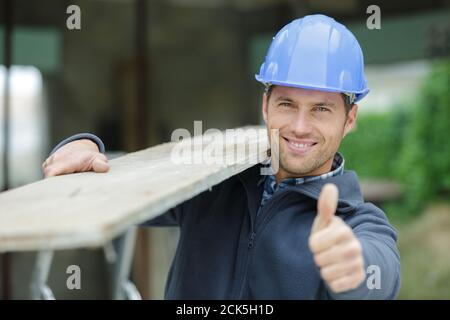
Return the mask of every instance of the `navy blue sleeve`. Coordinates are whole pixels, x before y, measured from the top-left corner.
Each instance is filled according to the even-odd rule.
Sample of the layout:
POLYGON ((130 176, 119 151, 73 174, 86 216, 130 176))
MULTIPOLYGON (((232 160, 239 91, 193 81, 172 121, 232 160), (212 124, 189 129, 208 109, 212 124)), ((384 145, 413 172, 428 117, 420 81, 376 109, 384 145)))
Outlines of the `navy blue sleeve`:
POLYGON ((58 143, 53 149, 50 154, 51 155, 55 152, 60 148, 68 143, 72 142, 77 140, 88 139, 92 141, 97 144, 100 153, 105 153, 105 147, 101 139, 95 135, 90 133, 80 133, 69 137, 58 143))
POLYGON ((400 289, 400 277, 401 273, 400 266, 400 255, 396 244, 397 238, 397 231, 390 224, 384 212, 371 203, 364 203, 345 221, 352 229, 362 246, 366 272, 366 279, 358 288, 345 292, 336 294, 329 290, 330 298, 337 299, 395 299, 400 289))
POLYGON ((163 214, 158 216, 143 223, 138 226, 145 227, 167 227, 180 226, 181 224, 181 220, 183 208, 183 203, 182 203, 177 206, 167 211, 163 214))

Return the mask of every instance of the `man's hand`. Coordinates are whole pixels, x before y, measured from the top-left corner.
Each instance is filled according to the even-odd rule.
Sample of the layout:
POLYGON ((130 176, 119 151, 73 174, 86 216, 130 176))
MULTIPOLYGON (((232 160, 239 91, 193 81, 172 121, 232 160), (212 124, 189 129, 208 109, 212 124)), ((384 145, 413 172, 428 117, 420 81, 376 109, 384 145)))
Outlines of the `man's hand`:
POLYGON ((82 139, 71 142, 63 146, 59 149, 43 163, 42 168, 45 178, 53 176, 78 172, 92 171, 99 172, 107 172, 109 168, 108 160, 104 154, 100 153, 96 144, 90 140, 86 139, 82 139))
POLYGON ((350 290, 359 286, 365 278, 364 261, 361 244, 349 226, 340 218, 335 215, 338 202, 338 188, 333 184, 326 184, 322 189, 318 202, 317 215, 314 221, 311 234, 309 240, 309 246, 314 256, 314 260, 316 264, 320 269, 321 276, 333 292, 338 293, 350 290))

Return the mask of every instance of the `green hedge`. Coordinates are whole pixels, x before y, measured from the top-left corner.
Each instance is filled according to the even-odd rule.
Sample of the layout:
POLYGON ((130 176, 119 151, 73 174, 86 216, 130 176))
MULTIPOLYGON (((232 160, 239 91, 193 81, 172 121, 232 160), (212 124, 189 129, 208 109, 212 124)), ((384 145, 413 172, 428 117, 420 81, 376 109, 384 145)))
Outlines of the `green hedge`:
POLYGON ((450 190, 450 73, 450 60, 436 63, 423 85, 420 95, 412 111, 410 124, 407 129, 402 150, 400 155, 398 168, 399 176, 407 188, 407 203, 412 207, 420 206, 428 201, 444 195, 450 190))
POLYGON ((450 60, 435 63, 429 75, 424 82, 414 105, 394 108, 390 113, 361 115, 358 120, 356 130, 348 135, 342 143, 340 150, 344 155, 347 169, 355 170, 361 178, 386 178, 394 179, 402 183, 406 191, 403 208, 412 212, 419 212, 423 205, 429 201, 439 197, 445 198, 450 190, 450 60))
POLYGON ((354 132, 349 133, 342 143, 340 150, 343 154, 346 160, 346 168, 356 171, 360 177, 367 178, 396 178, 396 160, 403 143, 403 137, 408 121, 407 113, 400 108, 394 108, 394 112, 379 114, 371 114, 360 116, 357 121, 357 125, 354 132))

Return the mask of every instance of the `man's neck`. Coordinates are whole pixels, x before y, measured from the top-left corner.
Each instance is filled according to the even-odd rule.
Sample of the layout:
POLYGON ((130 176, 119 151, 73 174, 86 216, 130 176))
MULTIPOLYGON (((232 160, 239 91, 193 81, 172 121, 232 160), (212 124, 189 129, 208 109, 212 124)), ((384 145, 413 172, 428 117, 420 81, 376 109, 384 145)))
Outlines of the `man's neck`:
POLYGON ((310 172, 303 174, 296 174, 289 172, 285 171, 281 166, 275 176, 277 183, 279 183, 283 180, 289 178, 300 178, 308 176, 318 176, 331 171, 333 163, 334 157, 333 157, 321 166, 310 172))

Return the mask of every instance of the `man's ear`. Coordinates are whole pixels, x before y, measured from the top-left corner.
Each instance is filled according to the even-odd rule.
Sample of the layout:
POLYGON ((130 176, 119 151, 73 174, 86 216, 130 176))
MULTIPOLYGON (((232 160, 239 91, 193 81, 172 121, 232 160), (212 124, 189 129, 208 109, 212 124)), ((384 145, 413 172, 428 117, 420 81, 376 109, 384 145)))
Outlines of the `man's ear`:
POLYGON ((356 104, 354 104, 348 113, 346 121, 344 128, 343 138, 352 130, 356 123, 357 117, 358 105, 356 104))
POLYGON ((265 92, 262 97, 262 110, 264 122, 266 123, 267 126, 268 110, 267 95, 265 92))

